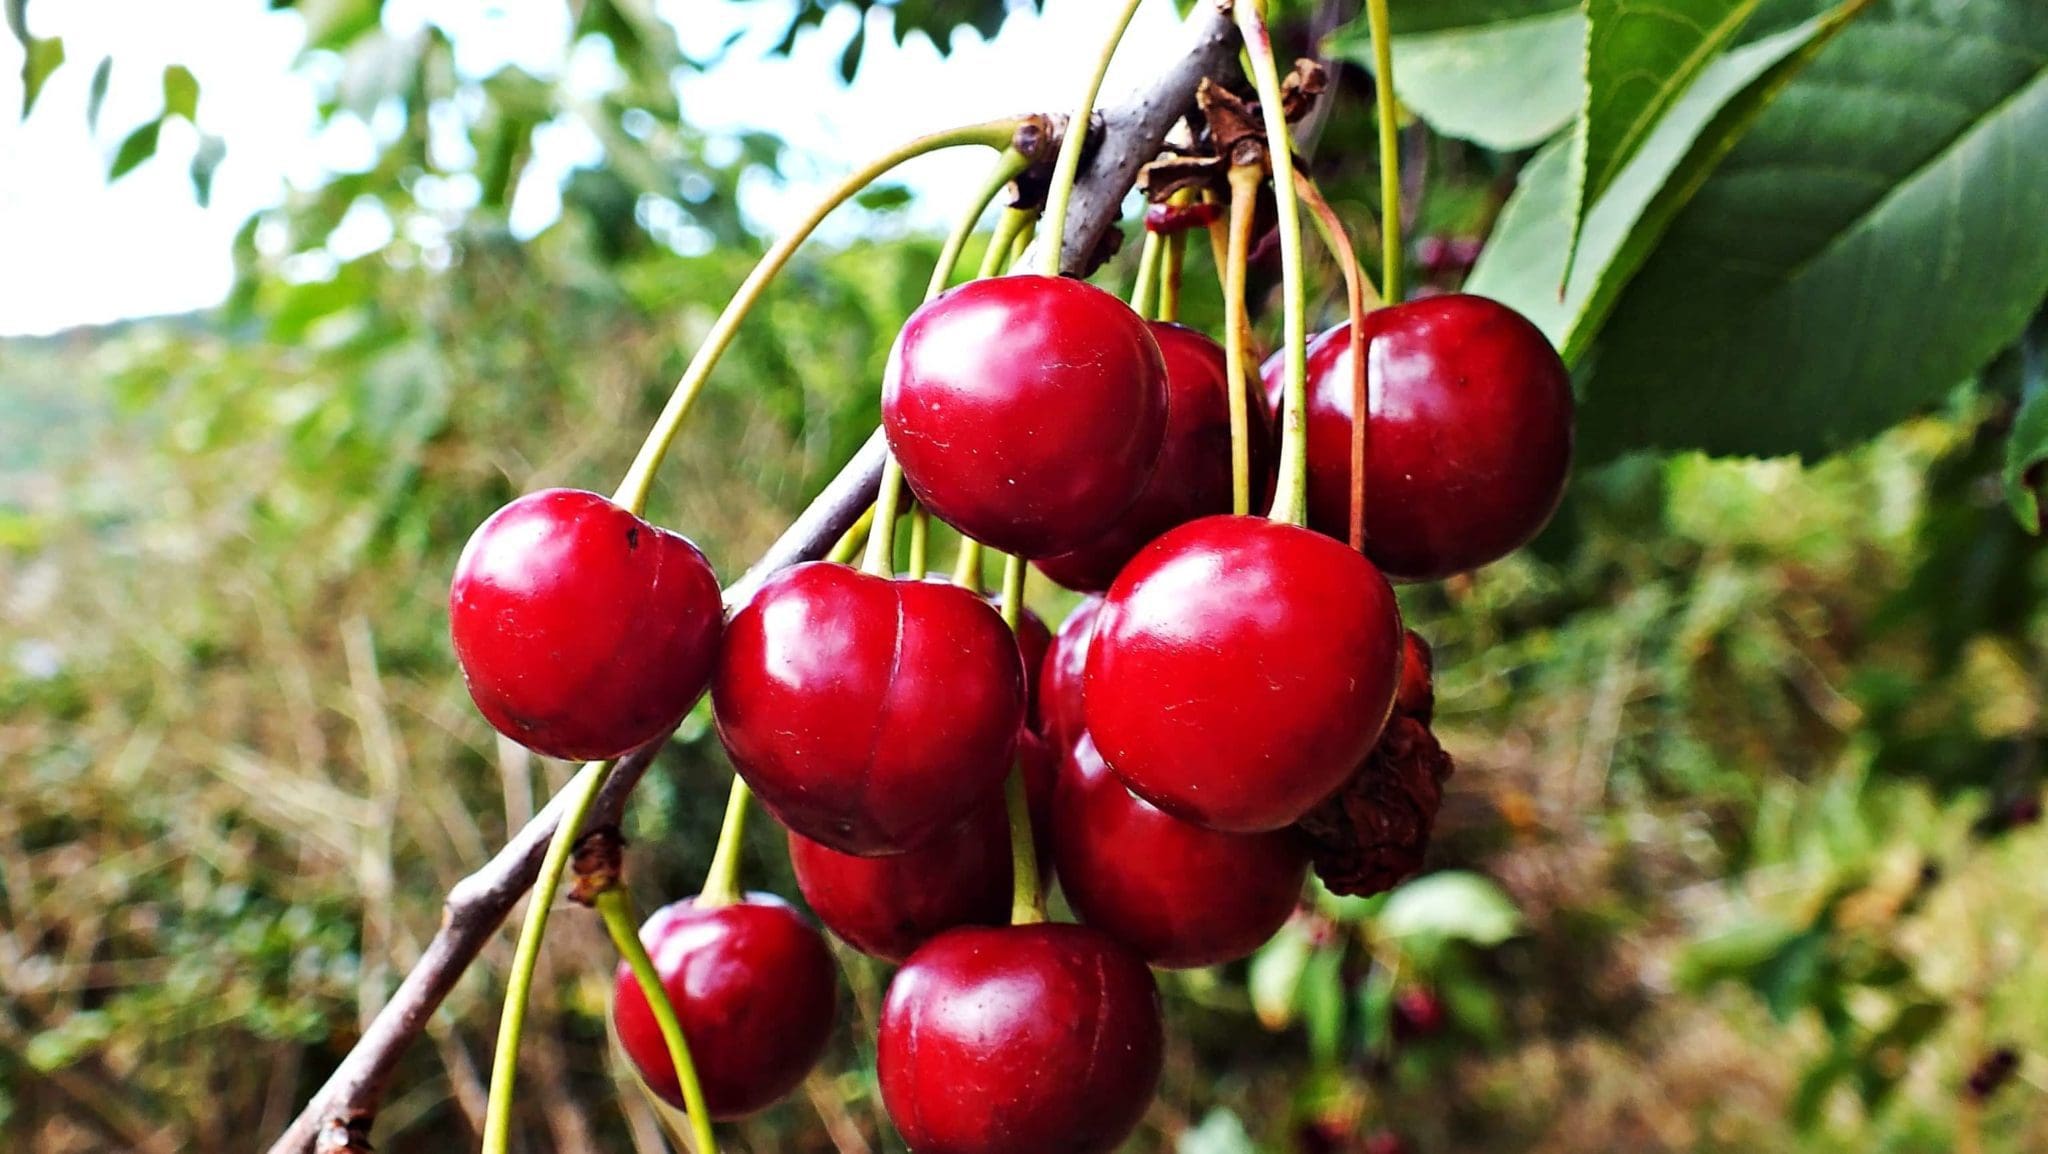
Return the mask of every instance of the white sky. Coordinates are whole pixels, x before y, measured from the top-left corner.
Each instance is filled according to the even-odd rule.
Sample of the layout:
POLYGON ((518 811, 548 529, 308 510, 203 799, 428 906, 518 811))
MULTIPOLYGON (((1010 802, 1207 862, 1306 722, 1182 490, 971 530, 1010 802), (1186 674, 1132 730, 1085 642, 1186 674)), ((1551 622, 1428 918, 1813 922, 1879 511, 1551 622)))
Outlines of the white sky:
MULTIPOLYGON (((316 187, 325 171, 364 164, 371 142, 358 126, 316 136, 312 86, 291 70, 303 36, 298 16, 268 11, 265 0, 33 0, 27 14, 35 35, 63 37, 67 56, 24 123, 19 106, 20 51, 10 35, 0 34, 0 336, 48 333, 75 325, 206 307, 222 300, 231 284, 231 236, 253 210, 280 202, 287 186, 316 187), (162 70, 175 62, 191 67, 202 85, 198 121, 229 144, 207 210, 195 204, 187 171, 198 135, 180 120, 166 125, 156 158, 109 186, 104 173, 122 138, 160 109, 162 70), (92 68, 108 54, 116 63, 96 134, 87 132, 84 111, 92 68)), ((876 13, 860 74, 849 89, 838 84, 837 55, 853 25, 846 11, 802 38, 789 59, 766 56, 792 10, 787 0, 655 0, 693 55, 707 54, 736 31, 746 34, 721 67, 681 85, 686 119, 711 130, 764 128, 791 145, 787 186, 750 188, 744 207, 771 231, 797 218, 826 186, 853 166, 915 134, 1021 111, 1061 111, 1072 105, 1112 14, 1100 0, 1048 0, 1043 16, 1014 13, 993 42, 963 30, 947 59, 919 36, 899 50, 876 13), (740 91, 755 120, 740 120, 740 91)), ((402 34, 431 18, 452 34, 461 71, 480 76, 508 62, 553 75, 567 19, 563 5, 533 1, 387 0, 385 26, 402 34)), ((514 228, 536 231, 559 209, 553 186, 592 151, 574 132, 554 132, 536 139, 534 164, 513 205, 514 228)), ((916 160, 898 173, 921 197, 919 219, 937 226, 985 175, 987 155, 970 151, 916 160)), ((1143 6, 1104 91, 1111 100, 1181 50, 1176 15, 1167 0, 1143 6)))

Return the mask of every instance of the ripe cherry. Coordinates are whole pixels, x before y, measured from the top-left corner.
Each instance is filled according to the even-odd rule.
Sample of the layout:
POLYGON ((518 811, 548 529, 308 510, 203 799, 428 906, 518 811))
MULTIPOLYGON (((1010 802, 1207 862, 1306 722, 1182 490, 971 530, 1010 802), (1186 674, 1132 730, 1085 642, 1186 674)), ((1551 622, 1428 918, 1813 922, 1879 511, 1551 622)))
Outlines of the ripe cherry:
MULTIPOLYGON (((962 925, 1006 925, 1011 912, 1012 882, 1010 834, 1005 805, 998 799, 958 826, 909 851, 884 857, 858 857, 838 852, 798 834, 789 834, 790 858, 801 894, 828 930, 865 954, 899 962, 937 933, 962 925)), ((1057 767, 1044 741, 1027 731, 1020 736, 1018 757, 1024 769, 1041 869, 1048 855, 1051 805, 1057 767)))
POLYGON ((723 625, 720 586, 707 560, 689 540, 649 523, 596 493, 551 488, 520 497, 491 516, 473 533, 457 564, 449 596, 451 637, 467 686, 479 710, 500 732, 543 755, 570 760, 596 760, 618 756, 668 732, 692 706, 710 677, 723 625))
POLYGON ((918 1154, 1107 1154, 1136 1127, 1156 1089, 1162 1067, 1163 1033, 1159 996, 1151 974, 1138 958, 1101 932, 1073 924, 1034 924, 991 929, 963 928, 938 936, 917 951, 890 983, 880 1019, 877 1070, 886 1107, 909 1148, 918 1154))
POLYGON ((1039 731, 1058 755, 1064 755, 1085 731, 1082 690, 1089 645, 1102 601, 1101 597, 1088 597, 1069 613, 1045 654, 1041 664, 1035 717, 1039 731))
POLYGON ((1135 793, 1174 816, 1217 831, 1260 832, 1287 826, 1344 784, 1371 750, 1390 714, 1400 670, 1403 631, 1392 590, 1371 562, 1342 543, 1305 529, 1252 516, 1201 519, 1171 531, 1143 550, 1116 580, 1098 616, 1085 677, 1084 710, 1088 729, 1106 761, 1135 793))
POLYGON ((1085 733, 1063 762, 1054 802, 1054 838, 1060 886, 1080 920, 1113 936, 1154 966, 1181 968, 1219 964, 1247 956, 1269 939, 1294 911, 1309 867, 1307 847, 1290 828, 1255 834, 1222 833, 1180 821, 1130 793, 1101 757, 1085 733))
POLYGON ((1411 629, 1404 632, 1402 668, 1396 699, 1396 712, 1418 718, 1426 723, 1432 719, 1434 703, 1433 668, 1433 650, 1425 639, 1411 629))
POLYGON ((994 548, 1033 559, 1079 547, 1107 531, 1138 496, 1159 454, 1167 416, 1166 375, 1158 345, 1142 319, 1118 298, 1082 281, 1038 276, 1014 276, 970 282, 946 292, 918 309, 903 326, 889 357, 882 390, 882 419, 887 439, 912 491, 939 519, 994 548))
MULTIPOLYGON (((1371 422, 1367 487, 1367 553, 1388 575, 1401 580, 1433 580, 1486 565, 1525 544, 1544 527, 1560 502, 1569 470, 1573 436, 1573 402, 1568 371, 1546 337, 1518 312, 1488 298, 1448 293, 1379 310, 1366 317, 1371 422)), ((1341 325, 1313 339, 1309 351, 1310 526, 1343 539, 1349 534, 1352 387, 1348 327, 1341 325)), ((1280 361, 1274 357, 1263 370, 1269 398, 1281 389, 1280 361)))
POLYGON ((1037 706, 1041 683, 1041 672, 1046 654, 1052 645, 1052 632, 1041 617, 1028 607, 1020 606, 1015 635, 1026 676, 1027 719, 1037 717, 1037 706))
POLYGON ((889 580, 832 563, 810 563, 777 573, 730 621, 712 689, 717 729, 738 772, 786 827, 844 853, 874 855, 907 851, 965 820, 998 797, 1024 717, 1024 677, 1016 642, 1001 618, 982 598, 951 584, 889 580))
POLYGON ((1392 1006, 1392 1026, 1395 1037, 1406 1040, 1431 1037, 1440 1032, 1446 1023, 1446 1013, 1444 1005, 1434 992, 1425 987, 1409 986, 1396 993, 1392 1006))
MULTIPOLYGON (((731 1119, 762 1109, 794 1089, 822 1055, 834 1025, 836 1009, 835 963, 821 934, 797 912, 773 895, 755 894, 740 903, 704 908, 691 898, 662 908, 646 921, 639 933, 678 1017, 712 1118, 731 1119)), ((621 1044, 651 1089, 678 1109, 685 1107, 677 1076, 655 1018, 629 968, 622 962, 615 973, 613 1018, 621 1044)))
MULTIPOLYGON (((1168 415, 1163 448, 1144 490, 1108 533, 1076 550, 1039 561, 1039 569, 1057 583, 1079 592, 1106 591, 1124 565, 1145 545, 1165 531, 1197 517, 1232 512, 1233 479, 1227 354, 1222 346, 1204 334, 1177 324, 1158 322, 1151 325, 1165 361, 1169 394, 1168 415)), ((1261 508, 1271 480, 1271 416, 1261 395, 1247 395, 1252 492, 1255 506, 1261 508)))

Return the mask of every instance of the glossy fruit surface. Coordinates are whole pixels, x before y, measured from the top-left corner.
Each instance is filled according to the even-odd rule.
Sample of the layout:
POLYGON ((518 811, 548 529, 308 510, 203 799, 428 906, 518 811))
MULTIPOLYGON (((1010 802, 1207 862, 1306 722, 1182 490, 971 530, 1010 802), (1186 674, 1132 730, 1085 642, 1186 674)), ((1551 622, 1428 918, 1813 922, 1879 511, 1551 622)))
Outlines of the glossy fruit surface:
POLYGON ((1157 1087, 1162 1065, 1163 1037, 1158 991, 1149 971, 1133 954, 1100 932, 1075 924, 1039 924, 1000 928, 951 930, 915 952, 890 984, 880 1019, 877 1070, 886 1108, 911 1151, 920 1154, 1101 1154, 1116 1148, 1139 1122, 1157 1087))
POLYGON ((1245 833, 1284 828, 1343 785, 1370 752, 1389 716, 1400 672, 1403 632, 1391 588, 1369 561, 1340 542, 1312 531, 1255 517, 1208 517, 1169 532, 1137 555, 1111 589, 1098 616, 1085 676, 1084 709, 1088 729, 1106 761, 1134 792, 1172 815, 1212 829, 1245 833))
POLYGON ((687 539, 651 524, 595 493, 551 488, 520 497, 491 516, 473 533, 457 564, 449 596, 451 638, 473 701, 497 730, 540 754, 570 760, 597 760, 621 755, 669 731, 692 706, 712 673, 724 620, 719 584, 703 554, 687 539))
MULTIPOLYGON (((743 902, 707 909, 690 899, 663 907, 639 931, 681 1024, 712 1117, 730 1119, 762 1109, 793 1090, 823 1054, 836 1017, 836 967, 822 935, 794 909, 771 895, 753 894, 743 902)), ((679 1110, 684 1104, 679 1083, 654 1016, 629 968, 622 961, 615 972, 613 1018, 621 1043, 651 1089, 679 1110)))
POLYGON ((1294 911, 1309 867, 1308 849, 1291 828, 1256 834, 1226 833, 1202 828, 1172 817, 1129 792, 1084 734, 1062 765, 1052 818, 1060 886, 1081 921, 1117 938, 1153 966, 1180 968, 1220 964, 1249 955, 1272 936, 1294 911))
POLYGON ((982 598, 950 584, 888 580, 833 563, 810 563, 777 573, 730 621, 712 689, 717 729, 736 768, 768 808, 791 830, 842 852, 866 855, 904 852, 952 828, 998 798, 1024 716, 1024 677, 1016 642, 1001 618, 982 598))
MULTIPOLYGON (((1224 348, 1206 335, 1177 324, 1154 322, 1151 327, 1166 364, 1169 400, 1164 444, 1146 487, 1109 532, 1077 550, 1041 560, 1038 567, 1056 583, 1081 592, 1101 592, 1108 588, 1120 570, 1143 546, 1167 530, 1198 517, 1231 512, 1233 487, 1227 358, 1224 348)), ((1263 397, 1248 389, 1247 404, 1253 509, 1262 510, 1271 485, 1272 441, 1271 417, 1263 397)))
POLYGON ((1086 729, 1083 711, 1083 682, 1089 645, 1103 599, 1091 596, 1085 599, 1069 613, 1042 659, 1035 717, 1037 728, 1056 754, 1063 756, 1086 729))
POLYGON ((994 548, 1036 559, 1079 547, 1107 531, 1139 495, 1159 454, 1167 416, 1166 372, 1158 346, 1144 321, 1117 297, 1076 279, 1013 276, 975 281, 952 289, 922 306, 905 323, 890 354, 882 391, 882 426, 910 488, 935 516, 994 548))
MULTIPOLYGON (((958 826, 905 853, 881 857, 858 857, 838 852, 798 834, 789 834, 790 858, 801 894, 828 930, 864 954, 899 962, 936 934, 962 925, 1007 925, 1011 911, 1012 881, 1010 834, 1005 806, 996 800, 958 826)), ((1042 740, 1029 732, 1020 735, 1018 757, 1024 769, 1041 862, 1049 855, 1048 830, 1057 769, 1042 740)))
MULTIPOLYGON (((1574 407, 1568 372, 1546 337, 1518 312, 1487 298, 1448 293, 1375 311, 1366 319, 1371 424, 1367 484, 1367 553, 1390 577, 1403 580, 1437 579, 1488 564, 1528 542, 1545 526, 1561 500, 1571 461, 1574 407)), ((1353 387, 1347 325, 1316 336, 1309 349, 1310 524, 1334 537, 1348 538, 1353 387)), ((1270 399, 1279 393, 1281 366, 1276 357, 1262 371, 1270 399)))
POLYGON ((1052 632, 1041 617, 1029 608, 1021 606, 1015 634, 1026 676, 1027 688, 1027 719, 1037 716, 1037 705, 1041 682, 1041 671, 1045 657, 1052 643, 1052 632))

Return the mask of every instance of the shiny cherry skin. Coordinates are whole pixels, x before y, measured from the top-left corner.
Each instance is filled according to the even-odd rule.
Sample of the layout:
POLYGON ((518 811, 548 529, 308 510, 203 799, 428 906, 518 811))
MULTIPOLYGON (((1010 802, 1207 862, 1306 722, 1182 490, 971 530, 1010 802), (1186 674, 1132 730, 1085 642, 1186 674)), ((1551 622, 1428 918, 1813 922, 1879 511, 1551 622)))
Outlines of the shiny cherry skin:
POLYGON ((1138 1124, 1158 1086, 1164 1052, 1160 1002, 1152 974, 1135 955, 1096 929, 1070 924, 1038 924, 998 928, 961 928, 939 936, 915 952, 889 985, 878 1031, 878 1073, 885 1106, 910 1150, 918 1154, 1103 1154, 1116 1148, 1138 1124))
MULTIPOLYGON (((958 826, 905 853, 881 857, 861 857, 840 853, 798 834, 789 834, 789 855, 800 893, 825 927, 848 944, 868 955, 899 963, 935 934, 963 925, 1007 925, 1011 910, 1013 876, 1007 810, 998 800, 958 826)), ((1057 767, 1044 742, 1028 731, 1020 735, 1018 757, 1024 773, 1042 870, 1049 854, 1048 834, 1057 767)))
POLYGON ((1309 530, 1256 517, 1220 516, 1191 522, 1153 541, 1118 577, 1097 618, 1083 687, 1086 724, 1105 760, 1135 793, 1176 817, 1212 829, 1243 834, 1288 826, 1347 781, 1377 741, 1391 711, 1400 671, 1403 631, 1391 588, 1372 563, 1340 542, 1309 530))
POLYGON ((596 493, 551 488, 520 497, 491 516, 473 533, 458 561, 449 596, 451 638, 467 685, 479 710, 501 733, 543 755, 570 760, 600 760, 623 754, 671 730, 704 691, 715 661, 725 618, 718 581, 702 553, 684 537, 653 525, 596 493))
POLYGON ((1310 863, 1307 848, 1292 828, 1245 835, 1208 830, 1172 817, 1129 792, 1085 734, 1064 760, 1054 802, 1056 860, 1061 889, 1081 921, 1113 936, 1155 967, 1184 968, 1221 964, 1250 955, 1279 929, 1295 910, 1310 863))
MULTIPOLYGON (((1367 553, 1395 580, 1437 580, 1496 561, 1537 536, 1562 499, 1573 450, 1574 404, 1568 371, 1547 338, 1520 313, 1491 299, 1465 294, 1444 294, 1374 311, 1366 318, 1370 428, 1367 488, 1367 553)), ((1348 324, 1316 336, 1308 350, 1309 404, 1310 525, 1348 540, 1353 389, 1348 324)), ((1280 392, 1282 369, 1277 357, 1262 370, 1270 399, 1280 392)))
MULTIPOLYGON (((1056 583, 1082 593, 1107 590, 1119 571, 1143 546, 1167 530, 1198 517, 1232 512, 1233 475, 1227 355, 1222 345, 1198 331, 1174 323, 1154 322, 1151 327, 1166 364, 1169 400, 1165 439, 1157 463, 1142 493, 1108 533, 1077 550, 1041 560, 1037 567, 1056 583)), ((1273 463, 1271 417, 1262 395, 1248 389, 1247 404, 1253 508, 1263 509, 1273 463)))
POLYGON ((714 722, 736 769, 785 827, 842 852, 868 856, 907 851, 955 826, 998 797, 1024 717, 1024 675, 1015 639, 999 615, 980 597, 952 584, 889 580, 829 562, 790 567, 769 580, 730 620, 713 684, 714 722))
POLYGON ((1137 498, 1159 454, 1167 418, 1166 370, 1157 344, 1144 321, 1118 298, 1079 279, 1013 276, 970 282, 942 294, 914 312, 900 332, 887 363, 882 392, 882 421, 888 443, 917 499, 944 522, 996 549, 1038 559, 1078 547, 1105 533, 1137 498))
MULTIPOLYGON (((794 1089, 822 1056, 836 1018, 836 966, 822 934, 795 910, 773 895, 753 894, 738 903, 706 908, 689 899, 664 907, 646 921, 639 932, 681 1024, 711 1117, 724 1121, 765 1108, 794 1089)), ((621 1044, 650 1088, 677 1109, 685 1107, 677 1076, 653 1013, 629 968, 621 961, 614 976, 613 1019, 621 1044)))
POLYGON ((1035 720, 1038 730, 1057 754, 1064 755, 1085 730, 1082 692, 1088 649, 1102 601, 1098 595, 1083 600, 1066 618, 1042 660, 1035 720))

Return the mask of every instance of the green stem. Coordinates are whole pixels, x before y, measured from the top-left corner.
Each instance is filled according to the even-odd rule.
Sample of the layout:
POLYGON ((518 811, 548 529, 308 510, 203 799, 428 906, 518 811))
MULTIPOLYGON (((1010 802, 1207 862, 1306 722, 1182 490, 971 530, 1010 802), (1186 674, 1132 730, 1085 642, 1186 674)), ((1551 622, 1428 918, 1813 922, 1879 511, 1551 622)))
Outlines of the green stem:
POLYGON ((1034 213, 1013 241, 1013 246, 1004 268, 1006 274, 1015 273, 1024 256, 1038 236, 1043 214, 1034 213))
POLYGON ((957 556, 953 578, 954 583, 978 595, 982 592, 982 560, 985 547, 977 540, 963 535, 957 556))
POLYGON ((1030 166, 1030 159, 1012 148, 1004 151, 993 168, 988 179, 972 201, 970 209, 962 215, 946 242, 933 273, 925 299, 929 301, 945 290, 981 217, 995 197, 1030 166))
POLYGON ((697 902, 699 908, 715 908, 738 903, 742 896, 738 883, 739 865, 752 793, 744 779, 736 775, 732 783, 717 845, 697 902))
POLYGON ((1379 156, 1381 175, 1383 271, 1381 290, 1385 301, 1398 304, 1403 298, 1402 280, 1405 257, 1402 247, 1401 195, 1398 102, 1395 94, 1388 0, 1367 0, 1368 23, 1374 56, 1379 156))
POLYGON ((1229 226, 1223 262, 1228 395, 1231 436, 1233 513, 1242 516, 1250 512, 1250 476, 1248 398, 1249 318, 1246 296, 1248 256, 1262 174, 1256 165, 1233 165, 1228 175, 1231 193, 1229 226))
POLYGON ((923 504, 919 503, 911 510, 910 533, 909 576, 911 580, 923 580, 929 572, 929 544, 930 514, 923 504))
POLYGON ((866 536, 871 530, 875 514, 875 506, 871 504, 840 538, 824 559, 829 563, 844 564, 852 560, 866 536))
MULTIPOLYGON (((1014 925, 1036 924, 1046 920, 1045 899, 1040 879, 1023 768, 1020 759, 1006 781, 1005 796, 1011 844, 1013 875, 1013 898, 1011 920, 1014 925)), ((1010 555, 1005 558, 1001 599, 1001 611, 1005 623, 1015 630, 1022 613, 1026 567, 1021 557, 1010 555)))
POLYGON ((897 461, 891 453, 886 459, 878 487, 876 506, 878 512, 869 536, 863 566, 864 571, 877 576, 893 577, 895 530, 903 487, 903 473, 897 461))
POLYGON ((1339 265, 1346 287, 1348 319, 1347 336, 1351 370, 1352 421, 1351 426, 1348 540, 1353 549, 1364 550, 1366 542, 1366 504, 1371 425, 1364 322, 1371 290, 1341 220, 1312 180, 1303 179, 1298 188, 1323 241, 1339 265))
POLYGON ((1177 322, 1180 310, 1180 299, 1187 242, 1185 231, 1176 231, 1167 241, 1163 254, 1157 319, 1167 322, 1177 322))
POLYGON ((1306 444, 1306 375, 1307 307, 1298 198, 1289 131, 1284 115, 1282 91, 1268 31, 1255 3, 1237 3, 1232 10, 1250 59, 1271 157, 1283 269, 1285 396, 1282 445, 1276 499, 1271 515, 1274 520, 1302 526, 1306 521, 1307 461, 1306 444))
POLYGON ((977 274, 977 279, 986 279, 1001 274, 1010 262, 1015 244, 1019 236, 1023 235, 1035 220, 1038 214, 1033 210, 1011 207, 1005 210, 1000 216, 977 274))
POLYGON ((893 168, 910 159, 947 147, 978 144, 1006 150, 1020 121, 1013 118, 949 130, 913 140, 868 165, 834 188, 803 222, 769 249, 735 294, 688 365, 615 494, 614 501, 637 514, 644 509, 655 474, 688 413, 743 320, 790 258, 830 212, 893 168))
POLYGON ((1144 234, 1138 270, 1130 300, 1131 308, 1142 317, 1151 316, 1152 302, 1159 276, 1163 247, 1161 234, 1147 228, 1144 234))
POLYGON ((1048 276, 1056 277, 1062 274, 1062 255, 1069 202, 1077 179, 1086 133, 1102 83, 1118 46, 1142 0, 1126 0, 1114 27, 1093 68, 1061 144, 1049 188, 1046 215, 1047 245, 1041 271, 1048 276))
POLYGON ((561 818, 544 856, 517 942, 495 1050, 482 1143, 483 1154, 507 1154, 510 1138, 509 1130, 518 1055, 532 985, 550 911, 583 826, 602 783, 609 775, 612 762, 587 762, 564 791, 565 805, 561 818))
POLYGON ((634 976, 662 1034, 683 1095, 697 1154, 716 1154, 717 1147, 701 1085, 680 1021, 652 960, 638 936, 630 899, 622 889, 615 887, 597 894, 595 905, 616 948, 634 976))

